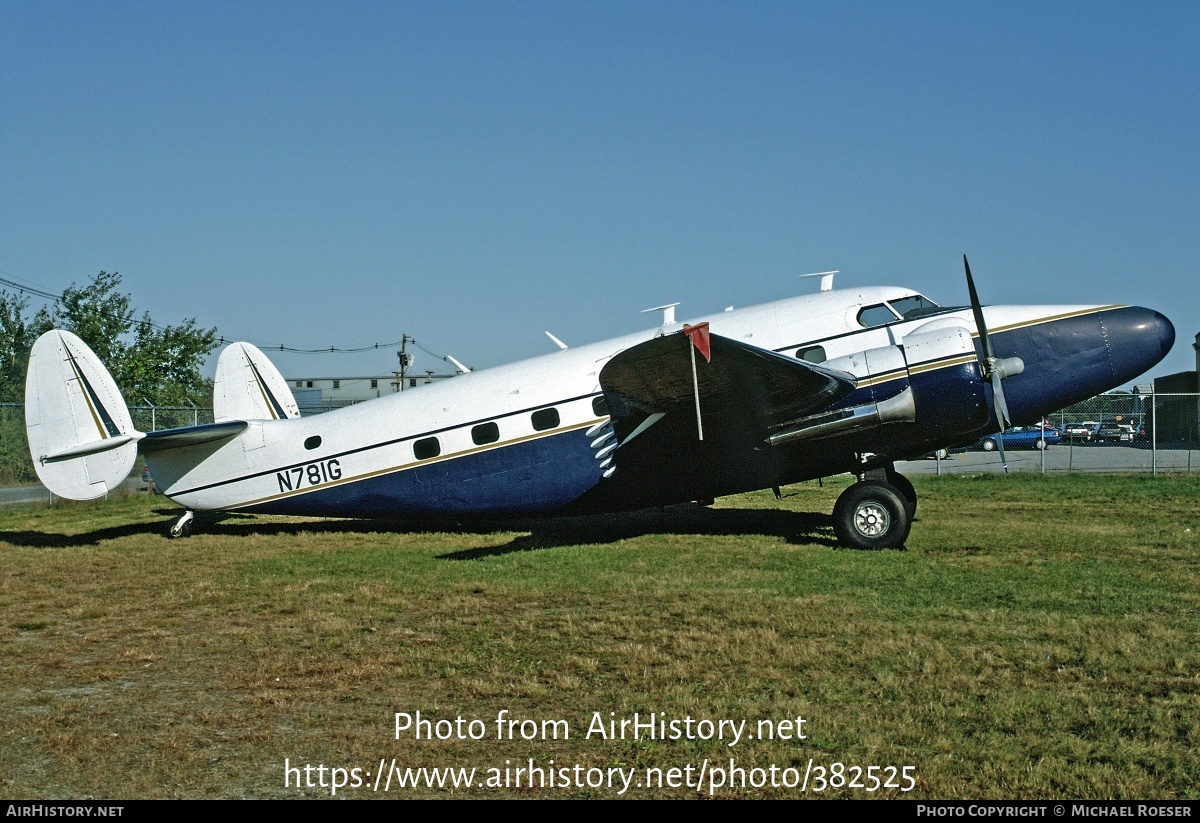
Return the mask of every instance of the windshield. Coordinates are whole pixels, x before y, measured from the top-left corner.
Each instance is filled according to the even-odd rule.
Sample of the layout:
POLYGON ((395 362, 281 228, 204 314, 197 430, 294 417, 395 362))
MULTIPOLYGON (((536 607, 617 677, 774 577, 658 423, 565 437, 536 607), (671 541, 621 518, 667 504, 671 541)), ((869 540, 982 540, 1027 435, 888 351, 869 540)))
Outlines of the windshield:
POLYGON ((889 301, 891 306, 902 318, 909 319, 921 316, 932 310, 936 310, 940 308, 937 304, 920 295, 913 295, 896 300, 889 301))
POLYGON ((931 315, 951 311, 940 306, 919 294, 904 297, 864 308, 859 313, 857 318, 860 324, 868 328, 892 323, 898 320, 912 320, 931 315))

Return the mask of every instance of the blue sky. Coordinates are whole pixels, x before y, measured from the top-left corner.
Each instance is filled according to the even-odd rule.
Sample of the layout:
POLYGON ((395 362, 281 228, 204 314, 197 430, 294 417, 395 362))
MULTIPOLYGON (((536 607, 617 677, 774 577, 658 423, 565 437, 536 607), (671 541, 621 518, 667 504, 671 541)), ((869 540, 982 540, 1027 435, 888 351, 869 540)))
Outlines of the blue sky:
MULTIPOLYGON (((639 309, 681 300, 680 317, 776 299, 816 288, 798 273, 840 268, 839 285, 906 284, 945 304, 965 302, 960 255, 968 253, 984 302, 1132 303, 1160 309, 1177 325, 1177 347, 1156 375, 1195 367, 1191 343, 1200 326, 1196 265, 1200 255, 1199 5, 1192 3, 494 3, 88 3, 0 1, 0 272, 54 291, 103 270, 120 272, 137 305, 165 323, 191 317, 232 339, 310 347, 363 345, 413 335, 426 346, 480 368, 552 351, 543 329, 575 344, 654 325, 639 309)), ((393 348, 366 355, 272 355, 285 374, 375 374, 395 368, 393 348)), ((443 370, 445 365, 419 352, 416 368, 443 370)))

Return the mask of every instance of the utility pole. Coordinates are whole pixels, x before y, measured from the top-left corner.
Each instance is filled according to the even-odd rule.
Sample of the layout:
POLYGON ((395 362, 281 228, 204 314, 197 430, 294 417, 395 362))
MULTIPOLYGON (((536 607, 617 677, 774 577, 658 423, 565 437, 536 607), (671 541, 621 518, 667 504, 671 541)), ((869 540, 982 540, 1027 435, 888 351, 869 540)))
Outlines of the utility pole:
POLYGON ((397 354, 399 361, 399 371, 393 373, 397 375, 396 388, 397 391, 403 391, 405 387, 406 372, 412 365, 413 359, 411 354, 408 354, 406 350, 407 342, 415 342, 415 338, 411 338, 406 334, 402 334, 401 350, 397 354))

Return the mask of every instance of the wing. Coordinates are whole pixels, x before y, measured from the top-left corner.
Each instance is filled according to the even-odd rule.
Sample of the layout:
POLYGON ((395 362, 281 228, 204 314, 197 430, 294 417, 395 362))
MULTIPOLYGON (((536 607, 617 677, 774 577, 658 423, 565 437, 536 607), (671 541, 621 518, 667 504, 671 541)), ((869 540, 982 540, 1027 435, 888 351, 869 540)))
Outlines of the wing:
POLYGON ((765 439, 773 427, 824 408, 851 393, 857 385, 851 374, 812 364, 717 335, 710 335, 711 359, 696 357, 696 376, 693 382, 691 344, 683 333, 662 336, 617 354, 601 371, 600 380, 619 441, 623 443, 652 415, 695 417, 696 389, 698 385, 705 439, 721 440, 734 435, 740 441, 749 433, 759 440, 765 439))
POLYGON ((694 383, 690 341, 682 332, 659 337, 618 354, 601 370, 600 379, 618 444, 612 454, 614 472, 608 493, 651 504, 728 493, 732 489, 761 488, 775 484, 779 471, 780 450, 764 446, 769 435, 791 421, 821 411, 850 394, 856 387, 854 376, 716 335, 709 335, 711 360, 696 355, 694 383), (703 436, 701 440, 696 411, 697 385, 703 436))

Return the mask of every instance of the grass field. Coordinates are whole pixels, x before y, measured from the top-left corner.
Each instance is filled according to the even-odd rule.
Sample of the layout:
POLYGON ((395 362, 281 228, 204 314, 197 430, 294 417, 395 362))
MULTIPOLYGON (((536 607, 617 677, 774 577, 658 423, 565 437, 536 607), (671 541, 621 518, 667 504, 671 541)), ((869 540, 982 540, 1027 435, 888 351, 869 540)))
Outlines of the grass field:
POLYGON ((0 795, 6 798, 330 797, 337 767, 338 797, 457 796, 618 797, 1195 798, 1200 795, 1200 563, 1200 480, 1192 477, 914 477, 922 502, 906 551, 863 552, 835 549, 829 514, 842 482, 723 499, 714 507, 528 523, 428 527, 239 516, 199 523, 195 538, 170 542, 160 535, 175 512, 162 498, 0 512, 0 795), (631 720, 678 720, 676 739, 603 739, 593 722, 631 720), (398 788, 406 767, 477 769, 472 787, 398 788), (396 733, 396 712, 432 722, 416 740, 412 727, 396 733), (550 786, 528 788, 530 760, 550 786), (382 759, 392 785, 373 789, 382 759))

